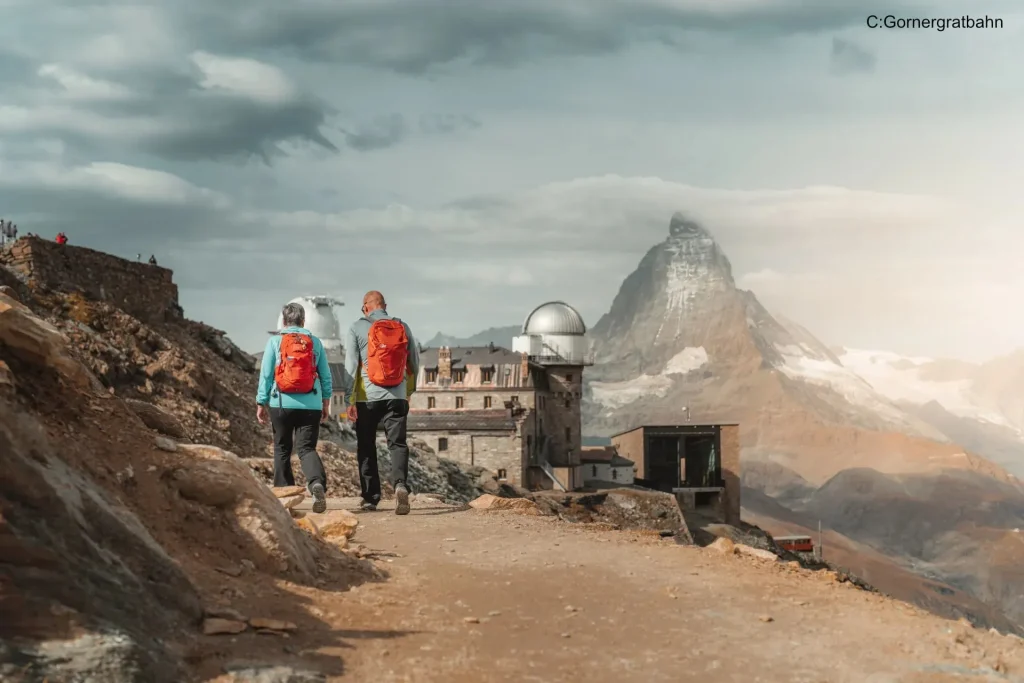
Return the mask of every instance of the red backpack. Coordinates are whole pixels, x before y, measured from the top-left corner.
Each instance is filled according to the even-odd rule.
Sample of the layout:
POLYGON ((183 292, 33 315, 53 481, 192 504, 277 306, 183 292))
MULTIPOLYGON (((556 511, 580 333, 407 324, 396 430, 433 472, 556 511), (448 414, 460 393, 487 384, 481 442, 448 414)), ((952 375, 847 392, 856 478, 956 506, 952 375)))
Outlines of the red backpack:
POLYGON ((367 358, 366 369, 369 380, 375 385, 388 388, 397 386, 404 381, 408 358, 408 338, 403 323, 395 318, 377 320, 371 324, 368 336, 367 358))
POLYGON ((309 393, 313 392, 317 375, 313 341, 311 336, 294 332, 282 334, 279 350, 279 361, 275 369, 275 380, 278 390, 283 393, 296 394, 309 393))

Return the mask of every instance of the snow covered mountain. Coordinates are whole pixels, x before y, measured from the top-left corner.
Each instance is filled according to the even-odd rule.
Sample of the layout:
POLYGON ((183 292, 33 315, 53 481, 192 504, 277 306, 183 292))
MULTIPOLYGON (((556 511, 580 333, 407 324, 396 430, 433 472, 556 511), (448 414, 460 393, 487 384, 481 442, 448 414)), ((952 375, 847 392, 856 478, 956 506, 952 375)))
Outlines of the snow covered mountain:
POLYGON ((840 363, 865 381, 877 392, 905 411, 927 422, 951 440, 995 462, 1024 480, 1024 350, 983 364, 976 364, 955 360, 903 356, 892 352, 840 349, 836 353, 840 363))
POLYGON ((801 326, 772 316, 751 293, 737 289, 728 259, 706 228, 678 213, 671 218, 668 238, 648 251, 635 271, 626 278, 608 313, 591 329, 598 362, 589 372, 584 411, 588 434, 608 434, 644 422, 679 421, 685 408, 693 421, 740 421, 746 456, 775 460, 814 482, 822 482, 846 467, 852 458, 886 473, 930 471, 937 466, 960 467, 988 466, 965 454, 929 421, 902 409, 845 366, 832 351, 801 326))

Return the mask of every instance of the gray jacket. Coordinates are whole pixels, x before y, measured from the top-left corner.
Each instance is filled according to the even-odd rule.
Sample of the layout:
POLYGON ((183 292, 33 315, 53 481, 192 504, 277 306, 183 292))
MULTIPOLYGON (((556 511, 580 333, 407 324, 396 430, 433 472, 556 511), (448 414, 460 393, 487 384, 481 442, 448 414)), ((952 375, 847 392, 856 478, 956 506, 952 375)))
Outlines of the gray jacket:
POLYGON ((368 335, 372 323, 377 320, 393 318, 386 311, 378 309, 355 321, 350 327, 347 335, 345 352, 344 403, 350 405, 354 390, 357 402, 397 399, 407 399, 407 385, 414 384, 419 368, 419 359, 418 346, 408 325, 403 321, 408 341, 408 370, 413 378, 394 387, 381 387, 370 382, 365 367, 367 357, 368 335), (360 379, 355 381, 357 371, 360 379))

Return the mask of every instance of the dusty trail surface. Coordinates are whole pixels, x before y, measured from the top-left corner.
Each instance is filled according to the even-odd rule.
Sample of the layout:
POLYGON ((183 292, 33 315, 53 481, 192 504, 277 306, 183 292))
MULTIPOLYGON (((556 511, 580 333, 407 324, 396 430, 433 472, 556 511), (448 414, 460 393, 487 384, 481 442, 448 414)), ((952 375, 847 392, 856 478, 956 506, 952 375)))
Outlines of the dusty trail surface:
MULTIPOLYGON (((323 591, 301 598, 323 619, 310 629, 301 628, 288 641, 250 633, 236 637, 233 648, 253 644, 265 662, 328 673, 328 680, 387 681, 753 681, 859 683, 958 681, 1024 681, 1024 641, 934 617, 916 608, 836 582, 826 575, 711 550, 679 546, 670 540, 623 532, 596 530, 541 517, 453 508, 418 500, 410 517, 396 517, 389 507, 361 515, 355 541, 365 545, 390 578, 343 593, 323 591)), ((331 501, 331 506, 353 509, 356 501, 331 501)))

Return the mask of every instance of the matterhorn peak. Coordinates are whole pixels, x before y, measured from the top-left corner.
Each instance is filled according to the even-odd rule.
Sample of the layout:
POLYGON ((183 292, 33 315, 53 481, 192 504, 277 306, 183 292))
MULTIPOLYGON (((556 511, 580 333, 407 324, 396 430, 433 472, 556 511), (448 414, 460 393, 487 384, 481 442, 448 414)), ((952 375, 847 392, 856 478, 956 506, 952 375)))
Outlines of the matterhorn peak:
POLYGON ((669 236, 674 237, 710 237, 709 233, 697 222, 681 212, 677 211, 671 217, 669 228, 669 236))

